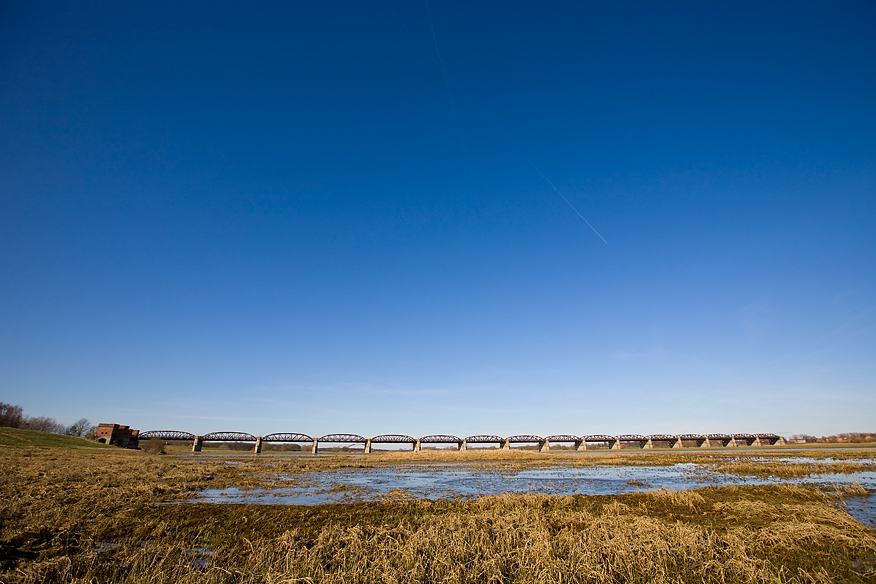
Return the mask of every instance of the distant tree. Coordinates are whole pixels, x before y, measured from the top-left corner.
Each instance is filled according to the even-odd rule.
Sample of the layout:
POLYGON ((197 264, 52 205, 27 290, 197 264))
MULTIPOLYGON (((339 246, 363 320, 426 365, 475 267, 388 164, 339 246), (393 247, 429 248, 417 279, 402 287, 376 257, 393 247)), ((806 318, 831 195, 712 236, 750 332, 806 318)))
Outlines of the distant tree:
POLYGON ((19 428, 23 426, 24 420, 23 410, 20 406, 8 404, 0 402, 0 426, 5 427, 19 428))
POLYGON ((28 429, 41 432, 61 434, 65 433, 66 427, 59 423, 53 418, 43 416, 27 417, 24 426, 28 429))
POLYGON ((89 420, 85 418, 81 418, 66 429, 66 434, 72 436, 76 436, 78 437, 85 436, 92 427, 93 427, 89 420))

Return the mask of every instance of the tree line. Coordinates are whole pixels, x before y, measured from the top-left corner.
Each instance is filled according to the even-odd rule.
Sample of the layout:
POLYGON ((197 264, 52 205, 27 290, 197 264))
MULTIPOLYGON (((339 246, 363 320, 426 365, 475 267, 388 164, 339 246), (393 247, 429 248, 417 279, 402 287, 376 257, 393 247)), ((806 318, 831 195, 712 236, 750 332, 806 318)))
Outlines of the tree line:
POLYGON ((42 432, 92 438, 96 435, 96 427, 85 418, 81 418, 69 426, 65 426, 53 418, 44 416, 26 416, 22 407, 15 405, 0 402, 0 427, 22 428, 42 432))

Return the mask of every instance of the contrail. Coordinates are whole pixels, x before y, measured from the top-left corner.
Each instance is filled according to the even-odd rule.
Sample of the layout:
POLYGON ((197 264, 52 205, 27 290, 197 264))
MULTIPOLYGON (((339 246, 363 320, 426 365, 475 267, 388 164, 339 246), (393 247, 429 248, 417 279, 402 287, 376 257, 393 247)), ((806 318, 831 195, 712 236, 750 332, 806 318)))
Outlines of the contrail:
POLYGON ((536 171, 553 189, 567 204, 590 228, 606 245, 607 242, 601 235, 578 210, 544 174, 525 154, 515 147, 518 152, 536 171))
POLYGON ((443 75, 447 92, 450 100, 450 104, 454 119, 461 148, 465 153, 465 148, 463 143, 461 130, 448 77, 446 67, 441 56, 433 21, 431 16, 431 12, 427 0, 424 0, 432 34, 437 56, 443 75))

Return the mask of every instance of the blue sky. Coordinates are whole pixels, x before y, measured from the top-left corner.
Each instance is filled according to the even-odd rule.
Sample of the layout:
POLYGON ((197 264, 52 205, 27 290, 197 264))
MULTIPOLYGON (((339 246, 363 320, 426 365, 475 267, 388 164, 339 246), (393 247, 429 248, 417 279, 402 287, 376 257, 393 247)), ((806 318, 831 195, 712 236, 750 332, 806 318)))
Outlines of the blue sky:
POLYGON ((255 8, 234 3, 3 3, 0 20, 0 399, 68 423, 82 416, 147 429, 274 431, 430 434, 733 432, 828 433, 876 429, 876 9, 872 3, 490 3, 369 1, 265 4, 255 8), (562 197, 593 225, 598 237, 562 197))

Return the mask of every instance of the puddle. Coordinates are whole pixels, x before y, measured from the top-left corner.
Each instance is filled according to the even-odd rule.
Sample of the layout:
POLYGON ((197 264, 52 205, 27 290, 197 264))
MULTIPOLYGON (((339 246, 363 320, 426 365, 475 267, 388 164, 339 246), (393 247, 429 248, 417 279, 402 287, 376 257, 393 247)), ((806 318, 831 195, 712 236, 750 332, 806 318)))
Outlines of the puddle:
POLYGON ((848 497, 845 501, 844 506, 852 517, 871 528, 876 529, 876 493, 873 493, 866 497, 848 497))

